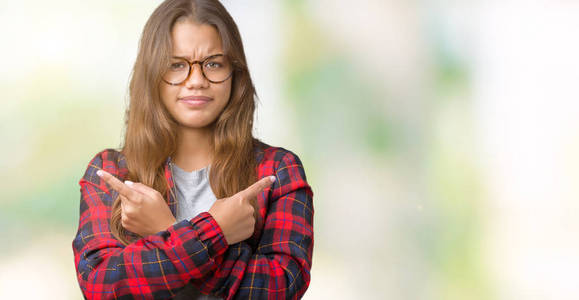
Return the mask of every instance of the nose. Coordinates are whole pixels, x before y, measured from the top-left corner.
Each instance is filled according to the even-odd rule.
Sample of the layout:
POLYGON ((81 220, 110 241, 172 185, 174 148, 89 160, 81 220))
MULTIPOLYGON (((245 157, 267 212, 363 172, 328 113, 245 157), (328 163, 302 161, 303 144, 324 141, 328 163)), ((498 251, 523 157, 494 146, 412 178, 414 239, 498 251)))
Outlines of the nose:
POLYGON ((187 88, 191 89, 196 88, 205 88, 208 86, 209 82, 205 77, 202 72, 201 66, 197 64, 193 64, 191 67, 191 73, 189 77, 185 82, 187 88))

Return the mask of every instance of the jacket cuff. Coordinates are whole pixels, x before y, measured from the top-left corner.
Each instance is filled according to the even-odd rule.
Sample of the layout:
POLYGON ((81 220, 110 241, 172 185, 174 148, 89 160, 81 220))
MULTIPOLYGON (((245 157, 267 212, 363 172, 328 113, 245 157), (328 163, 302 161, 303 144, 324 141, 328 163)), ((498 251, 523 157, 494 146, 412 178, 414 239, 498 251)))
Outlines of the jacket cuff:
POLYGON ((194 230, 198 232, 199 239, 207 248, 210 256, 214 258, 223 254, 227 250, 228 246, 227 242, 221 228, 215 220, 212 215, 207 212, 203 212, 186 222, 189 222, 193 226, 194 230))

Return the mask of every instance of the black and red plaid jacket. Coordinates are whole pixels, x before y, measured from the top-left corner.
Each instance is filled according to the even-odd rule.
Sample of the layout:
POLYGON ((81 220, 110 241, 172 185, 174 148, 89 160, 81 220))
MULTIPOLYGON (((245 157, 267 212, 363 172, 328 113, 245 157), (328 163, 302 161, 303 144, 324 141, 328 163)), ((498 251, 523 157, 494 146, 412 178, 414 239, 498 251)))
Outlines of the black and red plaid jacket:
MULTIPOLYGON (((269 146, 260 142, 256 149, 258 178, 275 175, 277 179, 272 186, 259 193, 257 200, 259 214, 254 235, 245 241, 232 245, 228 245, 220 228, 211 215, 205 211, 190 220, 184 220, 173 225, 166 230, 140 239, 124 247, 112 234, 109 225, 112 203, 118 194, 96 175, 97 170, 102 169, 122 180, 126 178, 128 172, 126 162, 122 154, 116 150, 108 149, 97 154, 91 161, 83 177, 79 182, 81 189, 79 227, 72 244, 78 281, 83 294, 88 299, 171 299, 188 285, 193 285, 202 292, 229 299, 298 299, 304 294, 309 284, 313 244, 313 192, 307 182, 304 169, 298 156, 283 148, 269 146)), ((167 159, 165 167, 165 175, 170 187, 175 188, 167 159)), ((175 214, 176 201, 168 191, 166 198, 171 211, 175 214)))

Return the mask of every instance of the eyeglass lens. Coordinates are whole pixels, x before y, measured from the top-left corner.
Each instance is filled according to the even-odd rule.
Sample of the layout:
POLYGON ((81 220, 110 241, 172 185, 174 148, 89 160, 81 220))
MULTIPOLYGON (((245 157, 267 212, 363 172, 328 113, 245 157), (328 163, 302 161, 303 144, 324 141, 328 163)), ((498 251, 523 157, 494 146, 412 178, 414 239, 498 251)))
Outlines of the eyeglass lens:
POLYGON ((202 66, 202 72, 206 79, 215 83, 224 81, 229 78, 232 72, 231 66, 227 58, 222 55, 217 55, 206 58, 204 61, 190 63, 184 59, 174 59, 172 60, 168 69, 162 78, 167 82, 174 85, 184 82, 190 74, 192 65, 199 64, 202 66))

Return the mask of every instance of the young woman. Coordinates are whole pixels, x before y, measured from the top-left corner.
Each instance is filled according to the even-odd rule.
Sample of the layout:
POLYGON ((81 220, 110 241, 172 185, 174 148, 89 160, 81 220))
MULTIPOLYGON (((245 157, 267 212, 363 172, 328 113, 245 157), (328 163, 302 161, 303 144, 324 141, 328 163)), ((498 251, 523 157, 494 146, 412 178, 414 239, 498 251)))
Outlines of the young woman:
POLYGON ((93 158, 79 183, 81 187, 79 228, 72 244, 78 281, 83 294, 87 299, 296 299, 301 297, 309 286, 313 241, 313 195, 300 160, 294 153, 283 148, 266 145, 252 136, 255 95, 238 29, 232 18, 217 0, 166 0, 154 11, 144 28, 130 84, 130 103, 126 116, 126 133, 122 150, 105 149, 93 158))

